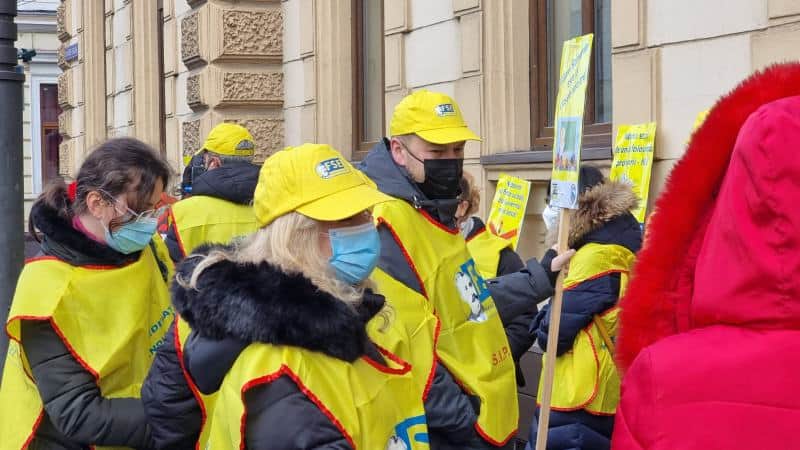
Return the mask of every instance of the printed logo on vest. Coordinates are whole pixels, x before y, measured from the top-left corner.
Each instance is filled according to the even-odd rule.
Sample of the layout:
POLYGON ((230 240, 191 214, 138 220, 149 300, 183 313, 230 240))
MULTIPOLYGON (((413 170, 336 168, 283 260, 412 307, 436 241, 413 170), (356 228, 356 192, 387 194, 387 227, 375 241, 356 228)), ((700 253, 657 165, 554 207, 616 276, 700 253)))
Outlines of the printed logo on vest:
POLYGON ((412 450, 412 442, 428 444, 429 439, 426 427, 426 419, 424 415, 421 415, 408 418, 399 423, 395 428, 395 434, 390 437, 386 446, 386 450, 412 450), (412 428, 420 429, 419 433, 412 431, 412 428))
POLYGON ((448 104, 441 104, 436 106, 435 109, 436 114, 440 117, 451 116, 456 115, 455 110, 453 104, 446 103, 448 104))
POLYGON ((462 269, 455 274, 455 283, 462 300, 469 306, 470 310, 469 321, 480 323, 486 321, 487 317, 482 303, 490 296, 490 294, 484 280, 478 273, 473 259, 471 259, 459 267, 462 269))
POLYGON ((339 157, 328 159, 321 162, 316 166, 316 172, 322 179, 329 179, 344 174, 349 173, 349 169, 339 157))

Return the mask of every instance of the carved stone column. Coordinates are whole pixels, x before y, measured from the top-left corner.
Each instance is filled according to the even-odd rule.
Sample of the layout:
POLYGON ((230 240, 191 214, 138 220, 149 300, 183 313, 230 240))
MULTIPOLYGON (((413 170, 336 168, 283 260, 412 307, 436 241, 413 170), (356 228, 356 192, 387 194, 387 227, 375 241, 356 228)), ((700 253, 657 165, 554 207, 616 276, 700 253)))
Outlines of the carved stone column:
MULTIPOLYGON (((181 20, 181 58, 191 72, 185 79, 186 102, 195 113, 182 123, 182 150, 184 156, 192 154, 199 149, 206 135, 212 127, 221 122, 236 122, 248 128, 256 140, 258 160, 283 147, 283 75, 281 62, 283 43, 283 17, 280 1, 252 2, 245 7, 234 1, 221 1, 197 6, 181 20)), ((189 2, 195 6, 199 2, 189 2)))

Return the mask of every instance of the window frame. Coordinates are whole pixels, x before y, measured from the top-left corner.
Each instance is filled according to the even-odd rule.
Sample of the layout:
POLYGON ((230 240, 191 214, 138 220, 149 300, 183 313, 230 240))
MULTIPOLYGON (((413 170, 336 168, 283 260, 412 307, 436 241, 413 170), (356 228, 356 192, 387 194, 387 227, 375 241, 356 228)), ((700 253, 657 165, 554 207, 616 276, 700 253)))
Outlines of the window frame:
MULTIPOLYGON (((530 84, 531 145, 535 151, 552 151, 554 132, 553 126, 548 126, 547 78, 548 74, 547 57, 548 42, 547 35, 547 0, 530 0, 529 14, 530 70, 529 74, 530 84)), ((590 75, 588 84, 585 110, 582 149, 599 148, 612 148, 612 122, 595 123, 595 68, 596 60, 595 53, 597 37, 595 37, 589 71, 590 75)), ((582 0, 582 34, 593 33, 595 25, 595 0, 582 0)))
MULTIPOLYGON (((351 160, 356 161, 362 160, 373 146, 380 140, 371 141, 364 138, 365 131, 364 122, 364 92, 365 84, 363 67, 364 63, 363 53, 364 31, 363 23, 364 15, 363 1, 376 1, 374 0, 351 0, 352 15, 353 19, 352 26, 352 56, 353 78, 353 148, 351 160)), ((382 94, 381 123, 386 124, 385 109, 385 43, 383 33, 381 33, 381 58, 380 83, 382 94)), ((380 5, 381 11, 380 18, 381 22, 379 30, 384 31, 384 2, 381 0, 376 3, 380 5)))
POLYGON ((31 101, 30 105, 31 119, 31 153, 32 175, 32 190, 31 194, 38 195, 42 193, 45 182, 44 178, 43 162, 44 156, 43 152, 45 143, 43 137, 44 126, 41 115, 41 97, 40 93, 41 85, 55 85, 58 89, 57 66, 53 68, 43 67, 45 73, 39 74, 35 71, 32 64, 30 76, 30 88, 31 101))

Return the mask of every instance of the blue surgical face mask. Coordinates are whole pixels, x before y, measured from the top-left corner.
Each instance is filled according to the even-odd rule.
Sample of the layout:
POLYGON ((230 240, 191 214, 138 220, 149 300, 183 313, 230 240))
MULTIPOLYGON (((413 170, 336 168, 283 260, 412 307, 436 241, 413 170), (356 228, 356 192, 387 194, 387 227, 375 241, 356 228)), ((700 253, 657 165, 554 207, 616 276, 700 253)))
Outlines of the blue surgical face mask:
POLYGON ((380 240, 375 224, 367 223, 362 225, 331 229, 328 233, 332 250, 332 256, 328 262, 333 268, 338 279, 352 285, 356 285, 367 279, 376 266, 378 261, 380 250, 380 240))
POLYGON ((108 246, 121 253, 128 254, 143 250, 150 242, 157 228, 158 222, 158 218, 140 218, 136 220, 122 225, 112 233, 106 226, 105 239, 108 246))

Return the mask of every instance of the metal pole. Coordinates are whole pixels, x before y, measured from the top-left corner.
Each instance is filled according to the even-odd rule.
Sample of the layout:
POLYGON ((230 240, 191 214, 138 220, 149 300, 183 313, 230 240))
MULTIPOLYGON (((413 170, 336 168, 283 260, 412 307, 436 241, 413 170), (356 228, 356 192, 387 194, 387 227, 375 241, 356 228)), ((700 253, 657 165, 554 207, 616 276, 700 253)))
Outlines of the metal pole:
MULTIPOLYGON (((17 280, 22 268, 24 256, 24 225, 22 120, 23 104, 23 87, 24 75, 15 71, 17 63, 17 52, 15 48, 17 37, 17 29, 14 19, 17 13, 16 0, 0 0, 0 319, 4 328, 17 280)), ((0 371, 4 362, 9 339, 3 329, 0 333, 0 371)))

